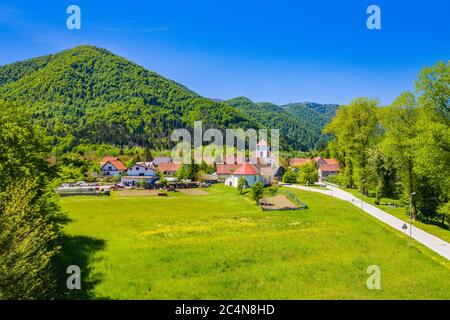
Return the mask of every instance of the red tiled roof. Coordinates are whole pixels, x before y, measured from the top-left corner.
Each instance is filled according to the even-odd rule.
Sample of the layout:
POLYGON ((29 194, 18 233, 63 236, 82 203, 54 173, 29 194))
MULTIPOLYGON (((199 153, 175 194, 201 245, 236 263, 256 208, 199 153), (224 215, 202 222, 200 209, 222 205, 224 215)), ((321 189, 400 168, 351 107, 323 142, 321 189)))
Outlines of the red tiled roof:
POLYGON ((100 161, 101 168, 102 167, 109 161, 116 161, 120 159, 118 157, 106 156, 100 161))
POLYGON ((242 164, 241 164, 237 170, 232 174, 236 175, 259 175, 259 171, 258 170, 253 164, 246 162, 242 164))
POLYGON ((180 168, 180 164, 176 163, 168 162, 164 162, 159 165, 158 170, 162 172, 176 172, 180 168))
POLYGON ((121 161, 117 160, 110 160, 109 163, 110 163, 116 168, 119 170, 127 170, 127 168, 121 161))
POLYGON ((324 159, 326 163, 330 165, 335 164, 339 164, 339 161, 337 159, 331 158, 327 158, 329 159, 324 159))
POLYGON ((325 164, 327 165, 322 165, 320 166, 320 170, 323 172, 339 172, 340 168, 339 164, 325 164))
POLYGON ((233 173, 239 166, 238 164, 217 164, 216 167, 216 171, 217 175, 228 175, 233 173))
POLYGON ((123 163, 118 160, 108 160, 108 161, 104 163, 101 167, 101 168, 105 167, 106 164, 109 163, 117 169, 117 170, 122 171, 127 170, 127 168, 123 163))
POLYGON ((312 160, 311 159, 303 158, 292 158, 290 162, 290 166, 298 166, 308 163, 312 162, 312 160))

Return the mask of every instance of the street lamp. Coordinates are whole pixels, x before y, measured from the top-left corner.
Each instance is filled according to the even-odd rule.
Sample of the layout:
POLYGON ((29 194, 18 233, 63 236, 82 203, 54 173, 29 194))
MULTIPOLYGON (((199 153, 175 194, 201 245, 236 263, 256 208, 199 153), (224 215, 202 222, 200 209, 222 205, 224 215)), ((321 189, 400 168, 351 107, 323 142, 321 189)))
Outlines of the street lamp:
POLYGON ((411 247, 412 231, 412 201, 413 197, 416 193, 417 192, 412 192, 410 195, 410 231, 409 229, 410 233, 409 244, 411 247))

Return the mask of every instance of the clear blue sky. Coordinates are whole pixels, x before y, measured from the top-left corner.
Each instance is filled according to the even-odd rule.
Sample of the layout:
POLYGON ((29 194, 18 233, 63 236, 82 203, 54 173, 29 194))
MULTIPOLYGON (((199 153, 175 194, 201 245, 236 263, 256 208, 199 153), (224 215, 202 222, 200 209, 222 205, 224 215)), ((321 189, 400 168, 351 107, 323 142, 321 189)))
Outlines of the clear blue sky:
POLYGON ((228 0, 200 1, 196 0, 88 1, 20 1, 3 0, 0 4, 0 65, 24 59, 55 52, 81 44, 91 44, 105 48, 185 85, 203 96, 226 99, 242 95, 257 101, 284 103, 300 101, 315 101, 323 103, 346 103, 358 95, 378 98, 384 103, 390 103, 402 90, 413 89, 414 78, 423 66, 450 59, 450 0, 408 0, 339 0, 301 1, 228 0), (71 4, 80 5, 82 13, 82 30, 69 32, 66 27, 66 7, 71 4), (371 4, 380 5, 382 12, 382 30, 371 31, 366 28, 366 8, 371 4))

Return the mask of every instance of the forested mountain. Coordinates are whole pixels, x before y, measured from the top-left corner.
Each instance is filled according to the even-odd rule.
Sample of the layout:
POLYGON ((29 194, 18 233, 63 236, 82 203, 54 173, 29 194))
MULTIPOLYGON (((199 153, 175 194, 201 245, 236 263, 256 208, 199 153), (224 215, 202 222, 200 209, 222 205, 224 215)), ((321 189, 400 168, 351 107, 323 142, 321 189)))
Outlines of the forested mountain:
POLYGON ((336 112, 340 105, 332 104, 321 104, 310 102, 301 102, 299 103, 294 103, 283 105, 282 108, 286 111, 292 114, 300 116, 304 116, 304 110, 312 110, 326 118, 326 122, 327 122, 336 115, 336 112))
POLYGON ((16 101, 30 108, 34 120, 46 128, 48 133, 56 137, 54 143, 63 144, 68 149, 80 143, 104 143, 121 146, 138 145, 142 146, 147 145, 156 149, 170 146, 170 136, 172 129, 182 127, 191 127, 194 120, 203 120, 205 127, 229 128, 238 127, 259 127, 259 124, 227 104, 203 98, 179 84, 104 50, 91 46, 80 46, 57 54, 37 58, 0 67, 0 99, 16 101))
POLYGON ((322 137, 321 132, 323 126, 328 120, 315 111, 306 108, 305 116, 297 116, 298 108, 287 108, 285 112, 282 107, 265 103, 255 104, 249 100, 236 99, 226 102, 204 98, 185 87, 161 76, 106 50, 92 46, 79 46, 59 53, 10 64, 0 67, 0 99, 15 102, 28 108, 34 121, 44 127, 49 135, 53 136, 53 144, 61 154, 80 144, 108 144, 120 147, 137 146, 148 146, 154 149, 163 149, 171 146, 170 135, 174 128, 191 128, 194 120, 202 120, 205 128, 212 127, 221 129, 238 127, 243 128, 281 128, 282 148, 306 150, 315 147, 322 137))
POLYGON ((337 105, 323 105, 312 103, 299 103, 280 106, 267 102, 256 103, 245 97, 238 97, 226 101, 226 103, 237 108, 260 123, 265 127, 270 128, 279 128, 282 141, 282 145, 286 145, 291 147, 291 149, 306 150, 323 147, 326 143, 327 137, 322 134, 322 130, 326 124, 330 121, 330 117, 333 107, 335 112, 337 105))

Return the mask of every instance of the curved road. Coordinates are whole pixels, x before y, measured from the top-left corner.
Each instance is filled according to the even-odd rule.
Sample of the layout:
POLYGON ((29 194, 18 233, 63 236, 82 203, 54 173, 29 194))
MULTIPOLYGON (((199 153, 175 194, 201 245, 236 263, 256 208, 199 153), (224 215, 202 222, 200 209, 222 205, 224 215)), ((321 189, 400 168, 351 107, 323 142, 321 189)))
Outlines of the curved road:
MULTIPOLYGON (((403 233, 406 231, 407 235, 409 235, 409 223, 406 223, 408 229, 405 230, 401 227, 405 226, 405 222, 383 211, 372 205, 357 198, 351 194, 339 188, 332 186, 327 186, 328 190, 324 190, 322 189, 296 185, 283 185, 287 187, 320 193, 335 197, 342 200, 347 201, 360 208, 367 213, 379 220, 403 233)), ((450 244, 443 240, 412 225, 412 238, 419 242, 430 249, 449 260, 450 260, 450 244)))

